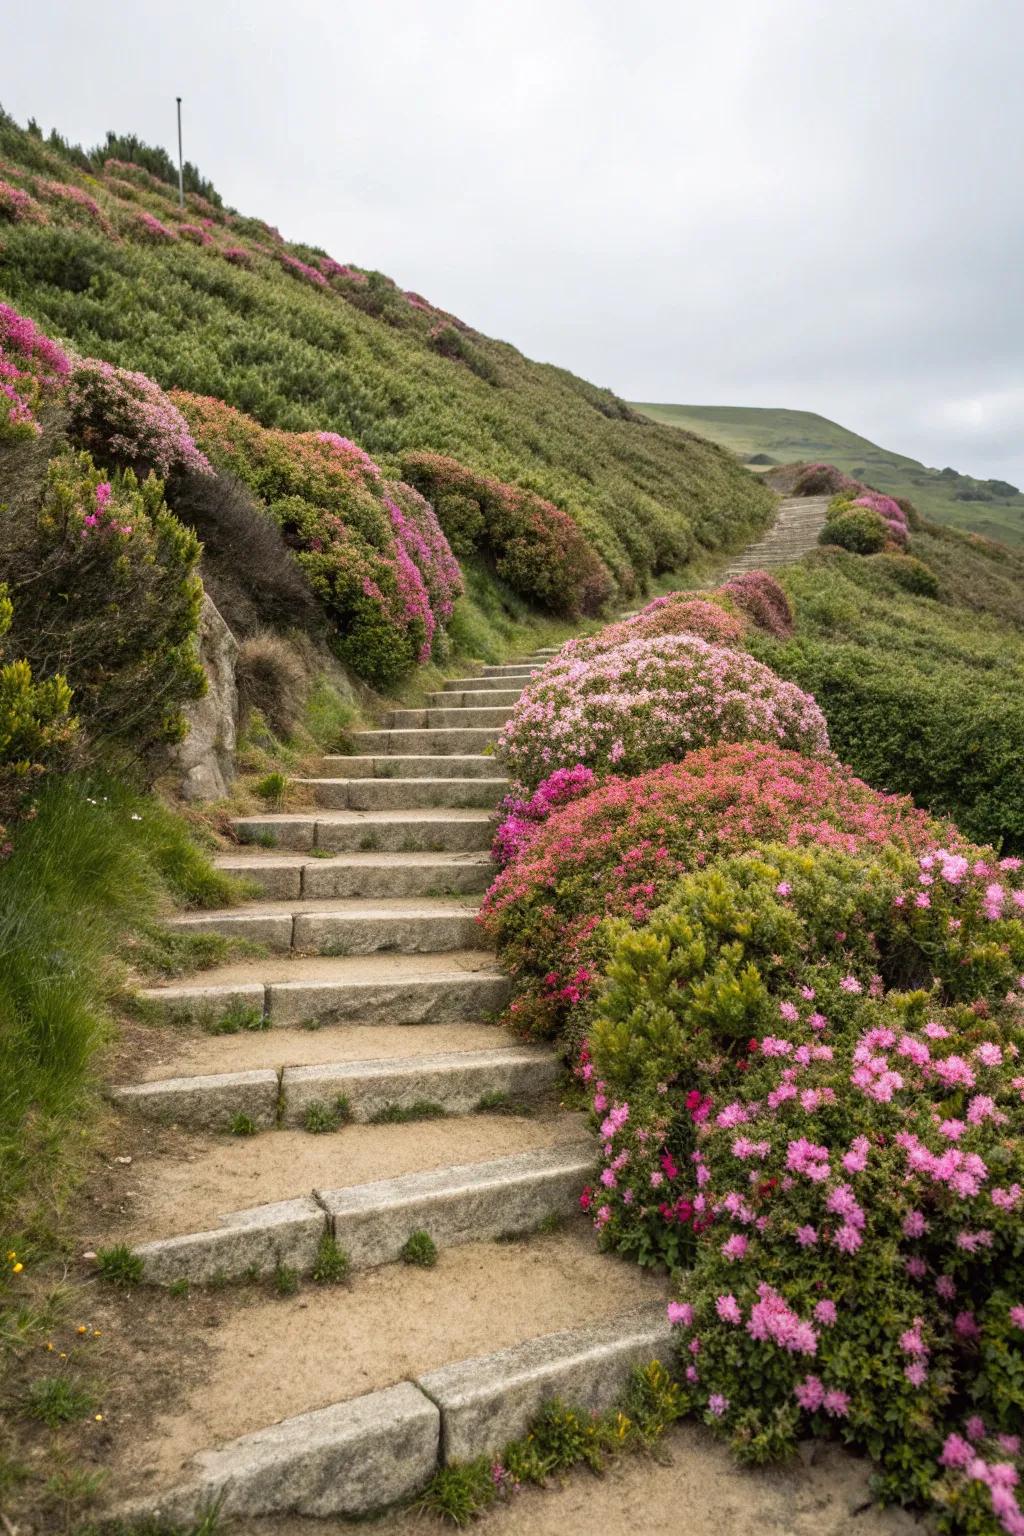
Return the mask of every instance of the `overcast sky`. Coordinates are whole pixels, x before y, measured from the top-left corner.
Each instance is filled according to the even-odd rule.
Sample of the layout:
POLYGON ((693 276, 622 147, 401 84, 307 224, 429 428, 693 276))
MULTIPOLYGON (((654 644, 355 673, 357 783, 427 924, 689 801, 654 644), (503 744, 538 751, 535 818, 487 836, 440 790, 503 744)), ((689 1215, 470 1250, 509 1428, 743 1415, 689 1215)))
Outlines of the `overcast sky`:
POLYGON ((1016 0, 434 0, 31 0, 2 0, 0 99, 9 111, 91 145, 111 126, 174 149, 174 95, 184 96, 185 150, 231 204, 357 264, 379 268, 485 331, 637 400, 809 408, 925 462, 1024 482, 1024 163, 1024 4, 1016 0))

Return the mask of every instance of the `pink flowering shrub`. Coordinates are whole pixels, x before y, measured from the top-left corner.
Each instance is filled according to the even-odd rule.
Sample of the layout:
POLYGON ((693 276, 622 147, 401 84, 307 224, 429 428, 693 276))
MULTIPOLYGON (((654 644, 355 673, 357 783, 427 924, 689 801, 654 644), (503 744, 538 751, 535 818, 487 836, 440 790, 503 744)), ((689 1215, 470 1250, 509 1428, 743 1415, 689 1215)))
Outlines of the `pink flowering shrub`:
POLYGON ((252 254, 244 247, 233 245, 219 247, 219 254, 231 264, 244 268, 251 268, 253 264, 252 254))
POLYGON ((94 199, 81 188, 73 184, 46 180, 40 180, 37 184, 37 192, 47 201, 62 205, 64 211, 77 211, 83 213, 107 235, 112 237, 115 233, 113 227, 106 215, 94 199))
POLYGON ((821 462, 807 464, 801 467, 794 486, 794 495, 805 496, 837 495, 844 492, 862 489, 860 483, 844 473, 835 466, 821 462))
POLYGON ((37 412, 42 401, 60 390, 71 368, 70 360, 59 347, 39 331, 32 321, 4 303, 0 303, 0 439, 37 436, 41 430, 37 412))
MULTIPOLYGON (((524 1031, 548 1036, 569 1024, 577 1034, 585 1029, 590 990, 607 951, 603 917, 620 916, 642 925, 681 876, 770 838, 796 846, 812 844, 853 854, 893 844, 914 854, 958 841, 955 830, 915 809, 907 798, 878 794, 845 768, 766 744, 741 743, 712 747, 632 779, 615 778, 529 822, 525 832, 515 826, 509 836, 513 861, 499 874, 486 897, 481 918, 517 988, 509 1019, 524 1031)), ((542 783, 533 800, 546 798, 542 783)))
POLYGON ((321 271, 282 249, 266 254, 272 254, 285 272, 314 286, 321 287, 327 287, 327 279, 321 271))
POLYGON ((409 485, 383 481, 379 467, 360 446, 334 432, 295 433, 268 428, 217 400, 176 392, 173 396, 201 446, 217 466, 232 473, 262 499, 335 627, 337 653, 366 680, 386 687, 429 658, 462 588, 459 568, 431 507, 409 485))
POLYGON ((159 244, 176 240, 177 234, 148 211, 143 210, 136 213, 130 223, 130 231, 138 237, 159 244))
POLYGON ((828 752, 827 727, 814 699, 749 656, 687 633, 630 641, 591 659, 558 656, 526 687, 498 741, 497 754, 517 783, 533 789, 556 768, 584 764, 599 773, 638 773, 720 741, 761 740, 820 756, 828 752))
POLYGON ((674 592, 653 600, 631 618, 606 626, 593 636, 571 639, 561 648, 557 660, 588 659, 630 641, 668 635, 693 634, 715 645, 742 648, 745 626, 743 620, 708 598, 685 592, 674 592))
POLYGON ((722 595, 728 599, 759 629, 778 638, 787 638, 793 633, 794 621, 793 609, 788 596, 778 581, 764 569, 744 572, 728 581, 721 589, 722 595))
POLYGON ((569 769, 560 769, 544 780, 531 797, 525 799, 513 795, 505 798, 499 808, 500 822, 492 850, 493 859, 502 867, 522 856, 540 826, 555 809, 591 791, 597 784, 596 776, 589 768, 579 765, 569 769))
POLYGON ((47 220, 46 212, 33 197, 22 189, 0 179, 0 219, 16 223, 46 224, 47 220))
POLYGON ((200 225, 188 223, 183 223, 178 226, 177 233, 179 238, 183 238, 194 244, 201 246, 207 246, 212 244, 212 236, 207 228, 200 225))
POLYGON ((116 461, 152 470, 164 478, 174 469, 212 475, 210 463, 197 447, 184 417, 168 395, 147 375, 116 367, 95 358, 77 362, 72 372, 68 397, 74 434, 92 451, 116 461))
POLYGON ((1024 883, 1019 860, 940 848, 914 859, 888 848, 872 859, 767 846, 684 879, 644 930, 619 925, 600 1005, 579 1071, 593 1093, 603 1148, 603 1171, 582 1199, 604 1241, 647 1263, 692 1264, 682 1301, 671 1304, 690 1402, 749 1461, 787 1455, 800 1435, 838 1427, 880 1463, 885 1497, 935 1500, 956 1529, 966 1490, 987 1521, 962 1528, 1017 1530, 1010 1506, 991 1496, 1008 1481, 993 1465, 1018 1463, 1024 1419, 1024 1267, 1019 1238, 1024 1189, 1024 883))

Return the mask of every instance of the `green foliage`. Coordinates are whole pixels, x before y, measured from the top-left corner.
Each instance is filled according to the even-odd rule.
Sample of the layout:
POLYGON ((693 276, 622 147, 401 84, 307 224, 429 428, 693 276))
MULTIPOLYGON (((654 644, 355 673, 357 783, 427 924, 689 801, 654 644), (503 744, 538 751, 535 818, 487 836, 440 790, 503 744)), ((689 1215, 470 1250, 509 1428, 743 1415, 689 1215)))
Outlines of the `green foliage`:
POLYGON ((238 1112, 231 1118, 228 1128, 230 1135, 245 1137, 256 1135, 259 1129, 252 1117, 243 1112, 238 1112))
POLYGON ((144 1264, 142 1258, 131 1250, 127 1245, 119 1244, 108 1248, 102 1248, 97 1251, 97 1272, 101 1279, 118 1288, 128 1288, 141 1282, 144 1274, 144 1264))
POLYGON ((437 1102, 426 1100, 419 1100, 407 1105, 388 1103, 370 1115, 370 1124, 401 1124, 446 1117, 447 1112, 444 1106, 437 1102))
POLYGON ((916 596, 935 598, 940 595, 940 583, 934 571, 921 560, 916 557, 895 552, 888 552, 874 556, 877 567, 902 590, 916 596))
POLYGON ((838 756, 871 784, 908 794, 933 813, 951 816, 969 837, 1014 849, 1024 845, 1024 636, 1007 625, 981 616, 966 622, 963 612, 894 589, 889 568, 846 554, 823 552, 806 564, 788 569, 783 576, 797 613, 796 637, 784 643, 763 635, 751 636, 749 649, 776 671, 813 693, 827 720, 831 743, 838 756))
POLYGON ((434 1267, 438 1259, 438 1249, 429 1234, 421 1230, 415 1230, 407 1239, 400 1252, 401 1259, 407 1264, 419 1267, 434 1267))
POLYGON ((867 555, 878 553, 884 549, 888 539, 887 525, 881 515, 870 508, 852 507, 829 517, 819 535, 819 542, 824 545, 835 545, 856 554, 867 555))
POLYGON ((226 894, 184 824, 152 798, 131 791, 109 779, 54 778, 43 781, 34 817, 17 826, 11 855, 0 863, 0 1206, 13 1222, 19 1213, 43 1238, 60 1206, 97 1098, 95 1054, 110 1032, 110 1012, 122 980, 121 960, 176 894, 197 903, 226 894))
POLYGON ((296 1295, 300 1287, 299 1276, 296 1270, 282 1261, 278 1261, 272 1275, 272 1287, 278 1296, 284 1298, 296 1295))
POLYGON ((26 1414, 52 1429, 85 1417, 94 1410, 96 1400, 93 1393, 81 1380, 69 1373, 53 1376, 41 1377, 30 1383, 25 1395, 24 1410, 26 1414))
MULTIPOLYGON (((43 774, 67 759, 78 725, 70 711, 71 691, 60 674, 36 683, 29 663, 23 659, 4 661, 5 649, 0 649, 0 832, 0 839, 5 838, 7 827, 29 807, 31 793, 43 774)), ((13 610, 4 584, 0 584, 0 648, 10 628, 13 610)))
POLYGON ((330 1133, 336 1131, 352 1117, 348 1097, 341 1094, 330 1104, 319 1101, 314 1101, 307 1105, 303 1121, 303 1125, 306 1131, 315 1134, 330 1133))
POLYGON ((202 694, 206 682, 194 648, 203 591, 195 573, 200 551, 197 539, 166 510, 161 482, 151 476, 140 484, 130 469, 110 482, 87 454, 64 454, 50 462, 42 498, 33 514, 7 522, 0 550, 9 579, 19 592, 7 643, 28 660, 36 674, 63 674, 72 689, 75 709, 93 739, 139 757, 183 735, 181 704, 202 694))
POLYGON ((258 780, 253 787, 256 794, 271 805, 279 805, 283 802, 288 786, 288 777, 279 771, 275 771, 258 780))
POLYGON ((343 1283, 348 1279, 350 1270, 350 1261, 347 1254, 330 1233, 325 1232, 320 1241, 311 1274, 314 1282, 325 1285, 343 1283))

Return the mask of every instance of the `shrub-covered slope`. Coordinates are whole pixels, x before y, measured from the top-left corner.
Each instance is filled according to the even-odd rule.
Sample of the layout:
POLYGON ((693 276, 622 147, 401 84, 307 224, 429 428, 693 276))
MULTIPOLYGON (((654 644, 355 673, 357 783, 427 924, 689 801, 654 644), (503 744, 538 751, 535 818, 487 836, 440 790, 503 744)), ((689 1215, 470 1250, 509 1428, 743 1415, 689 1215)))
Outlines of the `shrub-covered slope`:
POLYGON ((336 431, 357 441, 389 474, 404 451, 429 450, 454 458, 476 472, 534 491, 574 517, 624 593, 643 588, 652 572, 679 569, 698 545, 738 544, 768 516, 769 494, 720 447, 641 418, 615 396, 555 367, 533 363, 509 345, 489 339, 380 274, 341 264, 319 249, 287 242, 271 226, 226 210, 194 191, 179 212, 175 189, 139 164, 84 155, 21 130, 0 116, 0 295, 79 351, 148 374, 162 385, 221 399, 275 428, 336 431))

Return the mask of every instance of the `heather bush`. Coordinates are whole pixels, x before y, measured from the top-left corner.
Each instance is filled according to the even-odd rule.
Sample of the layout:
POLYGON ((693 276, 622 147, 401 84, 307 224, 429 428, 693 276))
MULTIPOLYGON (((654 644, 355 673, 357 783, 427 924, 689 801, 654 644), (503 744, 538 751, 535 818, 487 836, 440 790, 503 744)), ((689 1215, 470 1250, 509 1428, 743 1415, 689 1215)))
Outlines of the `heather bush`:
POLYGON ((828 751, 827 729, 813 698, 788 685, 746 654, 682 633, 632 641, 591 659, 557 658, 524 690, 498 740, 497 754, 516 782, 532 790, 555 769, 582 764, 599 773, 638 773, 719 741, 762 740, 820 755, 828 751))
POLYGON ((181 704, 203 693, 206 682, 194 648, 203 589, 195 574, 200 551, 196 537, 173 517, 164 503, 162 483, 151 476, 141 483, 130 469, 108 479, 87 454, 66 453, 50 461, 42 497, 34 513, 6 526, 0 538, 0 553, 16 600, 9 642, 15 654, 24 657, 38 677, 62 673, 73 691, 75 709, 92 739, 142 759, 160 744, 179 740, 183 729, 181 704))
POLYGON ((1014 1485, 1020 1452, 1024 1329, 1018 1225, 1024 1155, 1020 1045, 1024 1037, 1024 902, 1019 861, 939 848, 914 860, 887 849, 874 858, 767 846, 684 880, 640 933, 620 924, 582 1075, 593 1086, 605 1161, 597 1186, 583 1197, 604 1240, 646 1262, 691 1263, 683 1302, 672 1304, 690 1403, 748 1461, 787 1455, 802 1433, 840 1431, 879 1462, 883 1497, 935 1501, 947 1529, 1016 1530, 1003 1494, 1014 1485))
POLYGON ((333 642, 339 656, 361 676, 380 687, 395 684, 415 665, 429 660, 438 631, 450 618, 461 584, 457 564, 430 506, 409 486, 383 481, 379 468, 362 448, 333 432, 291 433, 267 428, 218 401, 179 393, 173 397, 188 419, 200 445, 222 472, 227 470, 262 499, 309 585, 335 627, 333 642))
POLYGON ((0 219, 14 223, 23 222, 41 225, 47 223, 46 212, 28 192, 0 179, 0 219))
POLYGON ((653 600, 632 617, 603 627, 596 635, 570 640, 562 648, 557 659, 561 662, 570 659, 590 659, 629 641, 666 635, 693 634, 715 645, 742 648, 745 625, 741 619, 714 601, 685 592, 674 592, 653 600))
POLYGON ((868 490, 864 490, 849 503, 852 509, 862 508, 876 513, 884 522, 888 536, 896 545, 905 546, 909 538, 907 516, 902 505, 892 497, 868 490))
POLYGON ((940 583, 934 571, 922 560, 909 555, 893 552, 885 552, 874 557, 878 569, 891 578, 898 587, 912 595, 936 598, 940 592, 940 583))
MULTIPOLYGON (((618 915, 642 925, 680 877, 771 837, 795 846, 813 844, 851 854, 892 845, 914 853, 957 840, 954 829, 931 820, 906 799, 879 794, 846 769, 767 744, 742 743, 712 747, 632 779, 616 778, 550 811, 541 823, 519 819, 509 836, 516 857, 496 879, 484 901, 483 922, 517 988, 508 1017, 525 1031, 547 1035, 570 1023, 575 1036, 585 1030, 593 979, 607 950, 602 918, 618 915)), ((533 800, 544 799, 544 785, 533 800)))
POLYGON ((795 481, 793 493, 798 496, 819 496, 827 494, 834 496, 847 491, 860 489, 860 483, 854 480, 832 465, 821 463, 813 463, 802 467, 795 481))
POLYGON ((455 551, 464 555, 478 548, 493 560, 497 574, 517 592, 552 612, 569 615, 598 613, 613 592, 611 576, 569 514, 530 491, 470 471, 455 460, 433 453, 407 453, 402 460, 402 476, 429 498, 455 551))
POLYGON ((38 330, 33 322, 6 304, 0 303, 0 440, 39 435, 41 430, 38 415, 40 404, 47 398, 52 398, 60 389, 70 369, 70 361, 61 349, 38 330))
POLYGON ((858 507, 851 503, 843 503, 847 509, 828 518, 819 535, 819 543, 825 545, 835 545, 856 554, 865 555, 876 554, 885 548, 889 540, 887 525, 878 512, 866 507, 858 507))
POLYGON ((153 471, 164 478, 175 468, 197 473, 213 474, 208 461, 196 446, 184 417, 161 388, 145 375, 112 366, 97 359, 86 359, 73 366, 68 394, 72 433, 91 451, 114 462, 153 471))
POLYGON ((786 592, 775 577, 765 570, 745 571, 734 577, 721 588, 721 594, 760 630, 780 638, 790 635, 793 630, 794 618, 792 606, 786 592))

